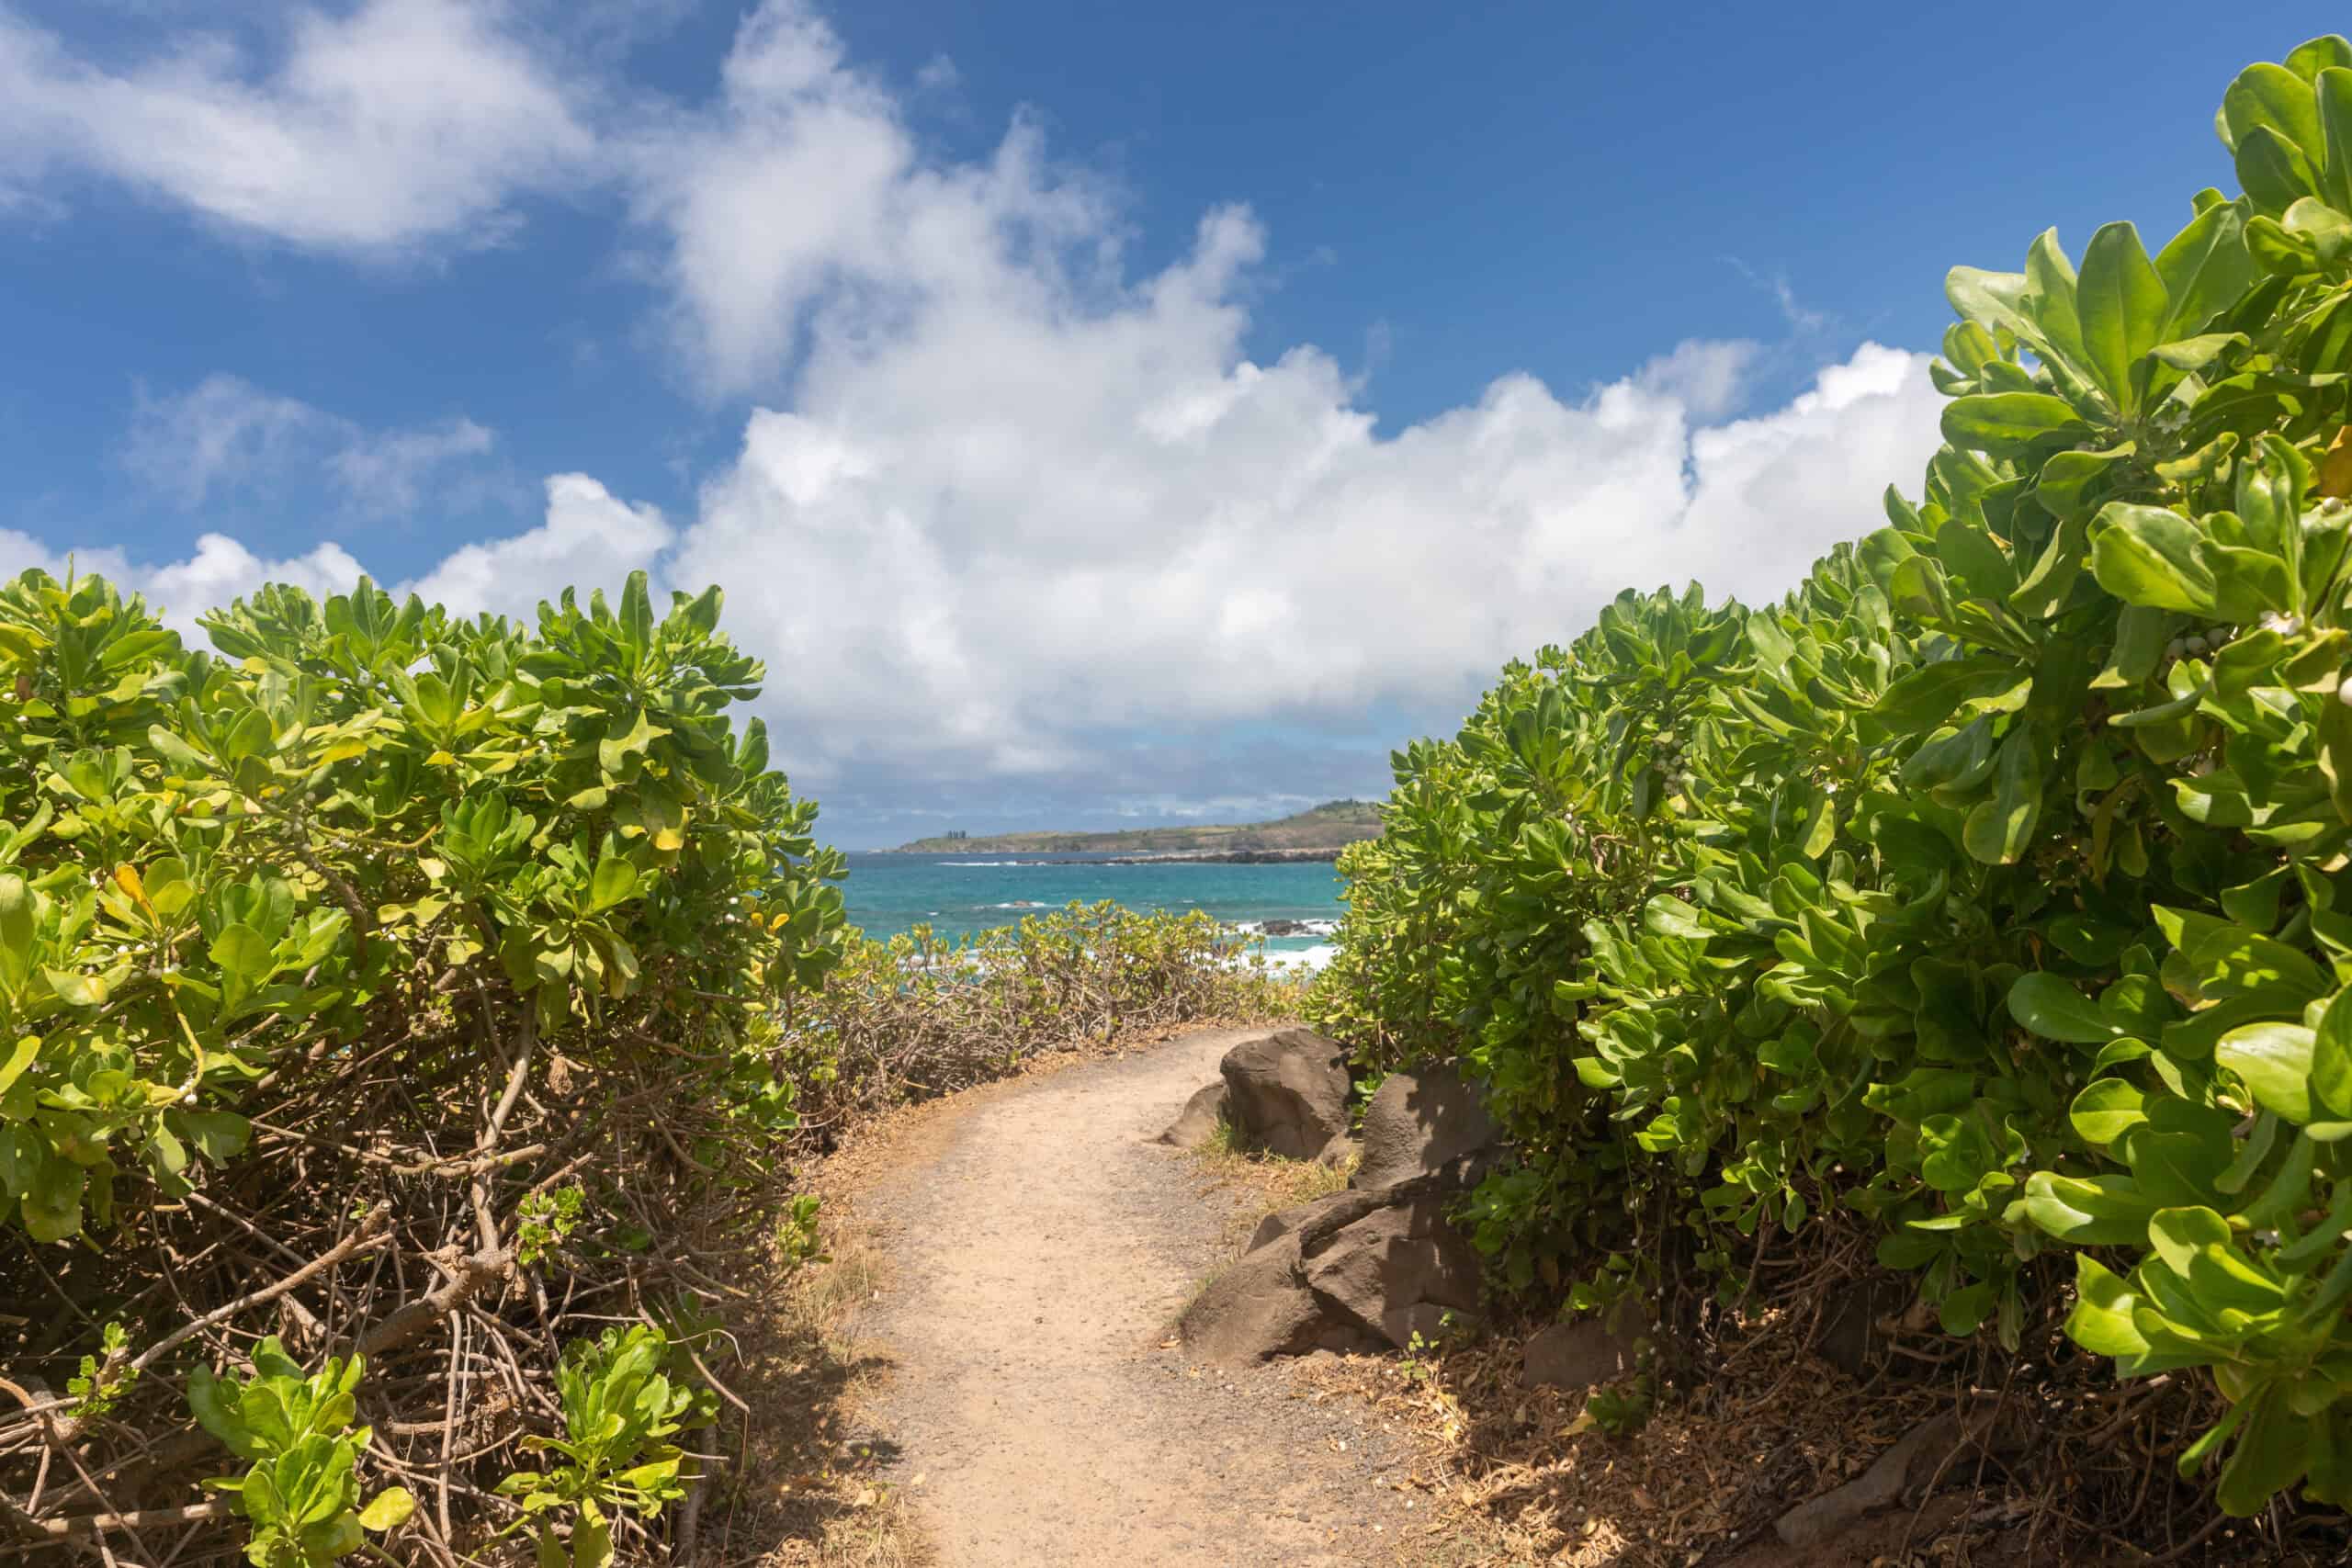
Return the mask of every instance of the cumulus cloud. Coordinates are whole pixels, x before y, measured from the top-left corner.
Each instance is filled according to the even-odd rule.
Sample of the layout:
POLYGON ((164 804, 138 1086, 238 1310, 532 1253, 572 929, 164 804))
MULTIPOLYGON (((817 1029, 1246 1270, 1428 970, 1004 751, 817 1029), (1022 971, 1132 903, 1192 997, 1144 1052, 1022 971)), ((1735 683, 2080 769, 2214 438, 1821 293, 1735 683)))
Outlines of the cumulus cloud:
POLYGON ((60 166, 113 178, 228 226, 310 247, 345 252, 392 252, 433 238, 487 243, 508 232, 508 203, 519 194, 567 187, 585 175, 597 139, 552 67, 505 25, 507 7, 437 0, 371 0, 345 12, 297 7, 288 14, 283 51, 262 59, 224 32, 179 32, 150 57, 113 70, 74 52, 61 39, 0 9, 0 180, 29 182, 60 166))
POLYGON ((1038 127, 1023 118, 989 162, 944 166, 926 159, 886 85, 851 64, 831 26, 798 0, 770 0, 746 18, 726 60, 715 102, 620 141, 618 156, 631 184, 634 213, 659 242, 674 343, 703 390, 718 396, 769 389, 801 345, 803 329, 822 306, 822 330, 843 334, 903 330, 904 313, 932 291, 986 284, 1023 295, 1068 288, 1069 266, 1115 250, 1110 192, 1080 175, 1048 169, 1038 127), (989 263, 1010 246, 1028 264, 1007 273, 989 263))
POLYGON ((423 426, 373 429, 311 404, 266 390, 233 375, 214 374, 182 392, 141 396, 121 457, 125 467, 157 494, 193 509, 222 491, 272 488, 291 479, 319 476, 354 515, 374 520, 409 516, 430 496, 478 501, 494 484, 474 465, 496 446, 493 431, 462 415, 423 426))
MULTIPOLYGON (((730 630, 772 667, 762 705, 794 771, 877 813, 953 780, 959 800, 1122 795, 1148 805, 1376 785, 1380 750, 1406 726, 1448 728, 1503 660, 1576 635, 1620 588, 1701 579, 1713 592, 1775 597, 1822 551, 1876 525, 1884 484, 1912 484, 1939 439, 1926 356, 1867 343, 1821 367, 1794 397, 1763 398, 1754 343, 1686 342, 1600 386, 1559 388, 1507 368, 1464 404, 1383 434, 1367 381, 1311 344, 1253 356, 1249 300, 1263 281, 1266 233, 1244 207, 1207 212, 1181 256, 1155 271, 1131 265, 1118 192, 1056 163, 1029 118, 977 161, 944 160, 910 130, 899 100, 801 4, 771 0, 743 24, 712 100, 632 130, 616 164, 667 285, 675 349, 712 395, 756 394, 739 447, 674 522, 578 474, 553 478, 535 527, 459 549, 415 584, 459 608, 518 612, 566 582, 609 588, 635 567, 680 590, 723 584, 730 630)), ((214 596, 264 570, 348 579, 357 566, 340 551, 271 564, 209 536, 189 562, 119 565, 133 583, 214 596)), ((304 416, 254 393, 180 460, 199 494, 308 427, 304 416)), ((390 470, 356 457, 344 466, 355 493, 398 491, 390 470)))
POLYGON ((347 590, 362 572, 358 562, 339 545, 329 541, 292 558, 261 558, 237 540, 216 532, 200 535, 187 558, 162 563, 141 560, 114 547, 84 547, 67 553, 15 530, 0 529, 0 572, 11 577, 29 569, 42 570, 62 581, 70 572, 105 575, 125 592, 141 594, 166 623, 201 643, 195 616, 270 583, 289 583, 321 596, 347 590))
POLYGON ((555 598, 567 584, 587 589, 617 585, 632 571, 650 568, 676 536, 656 508, 616 501, 600 482, 580 473, 555 476, 547 480, 544 521, 537 527, 511 537, 461 547, 417 581, 401 586, 468 616, 483 611, 526 618, 539 600, 555 598))

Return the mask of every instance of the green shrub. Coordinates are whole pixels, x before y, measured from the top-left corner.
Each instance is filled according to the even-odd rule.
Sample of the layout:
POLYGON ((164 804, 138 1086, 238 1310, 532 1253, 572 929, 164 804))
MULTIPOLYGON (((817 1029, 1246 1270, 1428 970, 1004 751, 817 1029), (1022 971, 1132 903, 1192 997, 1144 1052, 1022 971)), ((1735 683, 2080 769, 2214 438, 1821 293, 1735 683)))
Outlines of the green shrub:
POLYGON ((1299 987, 1203 911, 1136 913, 1105 901, 1023 917, 1018 923, 942 942, 926 925, 884 942, 854 942, 820 991, 792 1000, 786 1033, 811 1124, 825 1126, 910 1099, 928 1098, 1007 1075, 1035 1055, 1135 1030, 1216 1020, 1247 1021, 1289 1016, 1297 1007, 1299 987))
POLYGON ((2099 229, 2076 265, 2044 233, 2018 274, 1955 268, 1938 384, 1951 398, 1919 503, 1888 492, 1889 526, 1826 558, 1779 605, 1708 607, 1699 591, 1622 595, 1576 643, 1510 667, 1454 739, 1400 753, 1382 843, 1356 851, 1340 957, 1313 990, 1311 1014, 1383 1052, 1464 1051, 1521 1156, 1477 1193, 1469 1217, 1509 1281, 1565 1291, 1578 1260, 1637 1241, 1715 1269, 1762 1225, 1802 1235, 1829 1207, 1874 1228, 1883 1264, 1912 1271, 1949 1334, 1993 1333, 2013 1348, 2037 1294, 2073 1280, 2072 1337, 2130 1376, 2208 1368, 2230 1415, 2181 1456, 2190 1468, 2225 1444, 2219 1503, 2245 1515, 2300 1479, 2315 1500, 2352 1502, 2352 611, 2345 573, 2352 472, 2352 44, 2329 37, 2236 79, 2220 118, 2245 196, 2199 195, 2191 221, 2151 257, 2129 223, 2099 229))
MULTIPOLYGON (((726 710, 755 694, 763 671, 718 631, 718 591, 654 609, 640 573, 617 599, 542 604, 535 628, 393 599, 368 584, 323 602, 279 586, 200 617, 217 652, 196 652, 105 581, 32 572, 0 592, 0 1289, 33 1325, 6 1354, 10 1381, 67 1385, 76 1323, 113 1323, 74 1374, 68 1432, 98 1472, 187 1427, 183 1382, 204 1428, 256 1463, 238 1485, 254 1561, 326 1561, 395 1510, 356 1503, 368 1445, 326 1421, 281 1443, 256 1410, 298 1387, 348 1426, 356 1356, 311 1377, 274 1339, 251 1356, 251 1314, 276 1311, 305 1359, 341 1346, 397 1361, 421 1341, 451 1356, 400 1370, 379 1396, 413 1421, 375 1427, 375 1445, 426 1474, 439 1470, 456 1336, 523 1383, 557 1380, 549 1348, 616 1288, 712 1297, 697 1250, 764 1239, 797 1117, 778 1004, 823 984, 845 942, 838 856, 813 843, 814 804, 793 799, 757 720, 734 728, 726 710), (257 1375, 232 1397, 212 1369, 251 1359, 257 1375)), ((37 1415, 0 1427, 0 1479, 54 1516, 105 1511, 83 1488, 29 1483, 37 1415)), ((185 1475, 204 1447, 164 1442, 185 1475)))

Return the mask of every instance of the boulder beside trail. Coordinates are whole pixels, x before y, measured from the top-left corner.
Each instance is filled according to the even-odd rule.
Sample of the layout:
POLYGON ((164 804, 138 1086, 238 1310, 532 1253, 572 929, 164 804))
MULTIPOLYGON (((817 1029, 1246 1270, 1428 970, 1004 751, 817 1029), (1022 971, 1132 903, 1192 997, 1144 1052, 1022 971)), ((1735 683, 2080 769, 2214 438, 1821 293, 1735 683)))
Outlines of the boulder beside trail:
POLYGON ((1221 1079, 1195 1092, 1188 1100, 1174 1122, 1156 1139, 1158 1143, 1188 1149, 1198 1147, 1208 1140, 1227 1113, 1227 1090, 1225 1082, 1221 1079))
POLYGON ((1183 1314, 1179 1328, 1187 1346, 1204 1359, 1232 1364, 1325 1348, 1407 1348, 1415 1335, 1436 1338, 1447 1312, 1470 1313, 1478 1306, 1480 1270, 1476 1250, 1444 1218, 1452 1197, 1436 1176, 1384 1191, 1344 1190, 1270 1215, 1261 1223, 1243 1258, 1209 1285, 1183 1314))
POLYGON ((1178 1326, 1186 1345, 1204 1359, 1232 1365, 1317 1350, 1369 1348, 1370 1337, 1359 1325, 1332 1317, 1301 1275, 1298 1239, 1294 1233, 1276 1236, 1215 1277, 1183 1311, 1178 1326))
POLYGON ((1287 1028, 1246 1040, 1230 1049, 1220 1065, 1227 1096, 1227 1113, 1247 1142, 1279 1156, 1300 1159, 1314 1158, 1348 1128, 1347 1101, 1351 1087, 1343 1049, 1335 1042, 1305 1028, 1287 1028))
POLYGON ((1385 1205, 1333 1230, 1313 1224, 1302 1227, 1302 1271, 1309 1288, 1348 1318, 1400 1348, 1408 1348, 1416 1333, 1433 1340, 1447 1311, 1474 1312, 1479 1304, 1480 1265, 1471 1243, 1444 1222, 1445 1199, 1428 1196, 1408 1203, 1385 1205))
POLYGON ((1487 1111, 1477 1089, 1453 1063, 1439 1063, 1409 1072, 1395 1072, 1386 1077, 1364 1110, 1362 1130, 1362 1159, 1350 1185, 1377 1190, 1452 1168, 1464 1186, 1475 1185, 1491 1164, 1499 1147, 1499 1132, 1487 1111))
POLYGON ((1266 1215, 1251 1235, 1247 1251, 1254 1252, 1275 1238, 1313 1226, 1318 1231, 1350 1224, 1384 1205, 1383 1196, 1344 1190, 1266 1215), (1328 1227, 1321 1223, 1327 1219, 1331 1221, 1328 1227))

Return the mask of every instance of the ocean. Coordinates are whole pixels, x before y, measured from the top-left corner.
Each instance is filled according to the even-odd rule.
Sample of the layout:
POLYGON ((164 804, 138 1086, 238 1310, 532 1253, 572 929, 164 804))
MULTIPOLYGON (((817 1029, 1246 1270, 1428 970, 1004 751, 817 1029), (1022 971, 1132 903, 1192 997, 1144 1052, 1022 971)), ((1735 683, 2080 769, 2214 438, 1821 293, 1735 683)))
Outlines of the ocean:
POLYGON ((1107 899, 1136 911, 1202 909, 1227 925, 1253 933, 1270 919, 1306 922, 1306 932, 1265 938, 1267 954, 1272 961, 1317 968, 1328 958, 1342 881, 1329 863, 1253 864, 1170 863, 1116 865, 1096 856, 850 853, 844 891, 850 920, 876 940, 901 933, 922 922, 945 939, 1016 922, 1025 914, 1107 899))

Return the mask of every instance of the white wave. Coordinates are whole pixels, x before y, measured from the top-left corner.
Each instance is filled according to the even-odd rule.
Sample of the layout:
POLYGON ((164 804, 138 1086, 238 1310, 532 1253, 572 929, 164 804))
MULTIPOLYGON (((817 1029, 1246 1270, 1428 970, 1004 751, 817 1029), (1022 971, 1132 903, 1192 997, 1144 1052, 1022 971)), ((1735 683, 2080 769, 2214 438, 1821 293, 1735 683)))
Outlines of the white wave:
POLYGON ((988 861, 984 862, 949 862, 936 863, 942 867, 974 868, 996 868, 1032 863, 1014 861, 988 861))
POLYGON ((1264 956, 1268 969, 1293 970, 1308 974, 1318 972, 1329 965, 1338 952, 1334 944, 1318 944, 1306 949, 1283 952, 1267 952, 1264 956))

